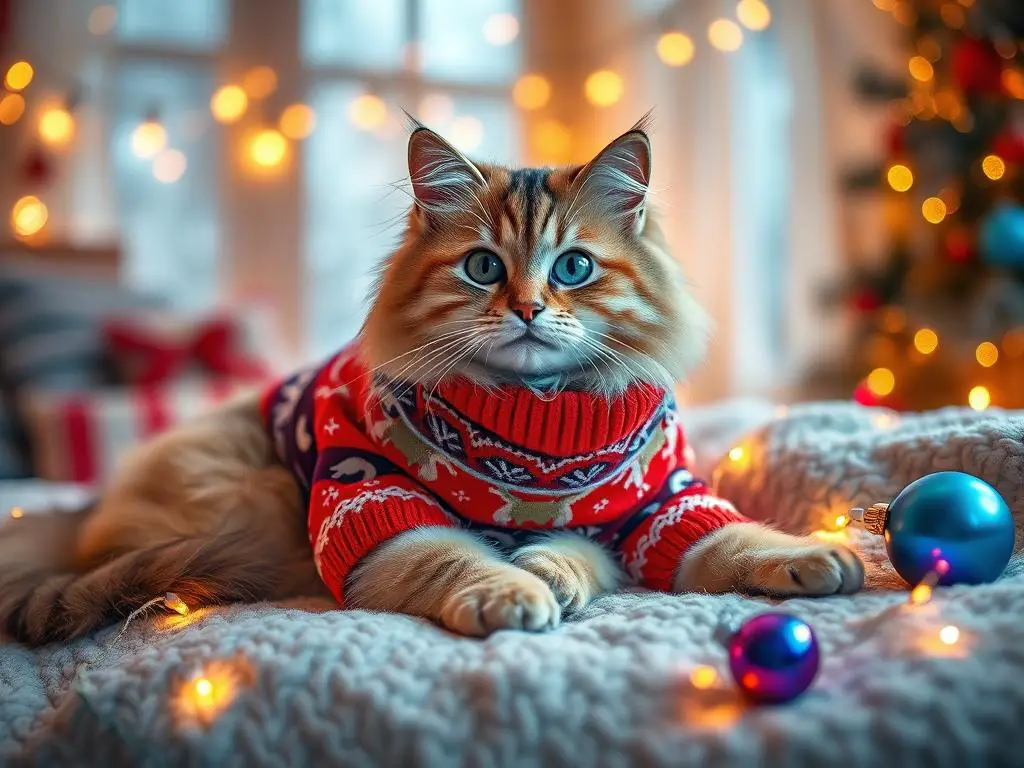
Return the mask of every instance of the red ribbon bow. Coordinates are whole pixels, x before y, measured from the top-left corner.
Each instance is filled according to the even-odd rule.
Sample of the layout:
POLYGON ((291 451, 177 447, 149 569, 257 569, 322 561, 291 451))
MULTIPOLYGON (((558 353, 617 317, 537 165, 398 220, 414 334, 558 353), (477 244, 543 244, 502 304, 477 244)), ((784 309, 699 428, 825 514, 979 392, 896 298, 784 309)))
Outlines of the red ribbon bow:
POLYGON ((110 323, 106 330, 107 339, 113 352, 128 373, 129 383, 147 385, 162 383, 179 376, 193 365, 214 376, 244 379, 258 379, 267 375, 266 367, 259 361, 248 356, 238 342, 236 324, 225 318, 215 318, 197 325, 189 334, 174 334, 130 324, 123 321, 110 323))

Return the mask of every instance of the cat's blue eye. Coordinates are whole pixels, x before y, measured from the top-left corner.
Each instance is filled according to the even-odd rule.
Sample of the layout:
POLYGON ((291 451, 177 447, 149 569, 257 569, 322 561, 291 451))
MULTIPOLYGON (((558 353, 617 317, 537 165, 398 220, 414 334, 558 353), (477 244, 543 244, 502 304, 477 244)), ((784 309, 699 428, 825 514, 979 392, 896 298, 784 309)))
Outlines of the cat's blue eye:
POLYGON ((496 283, 505 278, 506 274, 505 268, 499 257, 491 251, 483 250, 477 250, 468 255, 464 263, 464 269, 469 279, 480 285, 490 285, 496 283))
POLYGON ((592 258, 580 251, 568 251, 557 258, 552 267, 550 275, 552 281, 558 284, 569 287, 581 285, 590 278, 594 270, 594 263, 592 258))

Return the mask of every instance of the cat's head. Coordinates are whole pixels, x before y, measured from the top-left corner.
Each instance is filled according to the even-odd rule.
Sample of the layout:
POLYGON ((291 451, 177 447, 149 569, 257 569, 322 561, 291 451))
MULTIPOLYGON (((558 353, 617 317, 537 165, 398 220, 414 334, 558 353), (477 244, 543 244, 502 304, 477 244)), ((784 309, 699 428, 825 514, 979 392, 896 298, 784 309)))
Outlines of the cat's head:
POLYGON ((652 147, 642 122, 609 144, 585 166, 516 170, 471 161, 429 128, 415 127, 408 144, 408 162, 414 200, 402 242, 384 266, 373 306, 363 330, 363 347, 368 363, 389 377, 429 384, 460 374, 486 384, 518 383, 541 391, 569 387, 613 394, 637 380, 667 388, 684 377, 704 351, 708 317, 691 295, 647 206, 652 147))

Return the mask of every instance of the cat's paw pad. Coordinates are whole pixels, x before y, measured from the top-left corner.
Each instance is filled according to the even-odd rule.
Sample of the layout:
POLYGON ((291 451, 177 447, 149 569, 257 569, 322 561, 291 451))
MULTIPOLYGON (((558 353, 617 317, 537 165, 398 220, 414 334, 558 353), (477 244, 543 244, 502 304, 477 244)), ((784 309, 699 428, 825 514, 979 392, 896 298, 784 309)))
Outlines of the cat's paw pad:
POLYGON ((844 547, 815 544, 810 544, 765 555, 765 560, 752 569, 750 588, 780 596, 849 594, 857 591, 863 586, 864 568, 858 557, 850 550, 844 547))
POLYGON ((549 586, 562 610, 569 611, 581 610, 591 599, 591 591, 585 575, 579 572, 579 565, 573 557, 560 552, 548 549, 527 547, 515 554, 513 561, 516 566, 533 574, 549 586))
POLYGON ((547 631, 558 626, 560 619, 560 608, 551 589, 535 575, 514 567, 503 567, 454 592, 445 602, 441 611, 441 621, 444 626, 458 633, 474 636, 485 636, 502 629, 516 629, 530 631, 547 631))

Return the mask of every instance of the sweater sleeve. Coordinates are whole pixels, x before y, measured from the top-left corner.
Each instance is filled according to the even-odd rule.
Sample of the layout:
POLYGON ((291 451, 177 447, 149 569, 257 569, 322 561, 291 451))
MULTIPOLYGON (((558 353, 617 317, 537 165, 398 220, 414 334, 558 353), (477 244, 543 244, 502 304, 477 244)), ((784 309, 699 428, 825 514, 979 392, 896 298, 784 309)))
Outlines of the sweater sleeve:
POLYGON ((376 547, 399 533, 422 526, 454 526, 454 522, 431 495, 379 452, 358 426, 350 421, 341 408, 329 408, 317 433, 318 455, 312 476, 308 523, 315 564, 322 579, 342 606, 346 581, 355 565, 376 547))
POLYGON ((641 522, 622 543, 621 550, 626 570, 636 582, 648 588, 667 592, 672 590, 672 580, 679 563, 690 547, 707 535, 729 524, 750 521, 739 513, 731 503, 715 495, 704 482, 693 477, 687 468, 687 449, 680 431, 675 453, 676 465, 668 480, 667 497, 648 515, 641 522))

